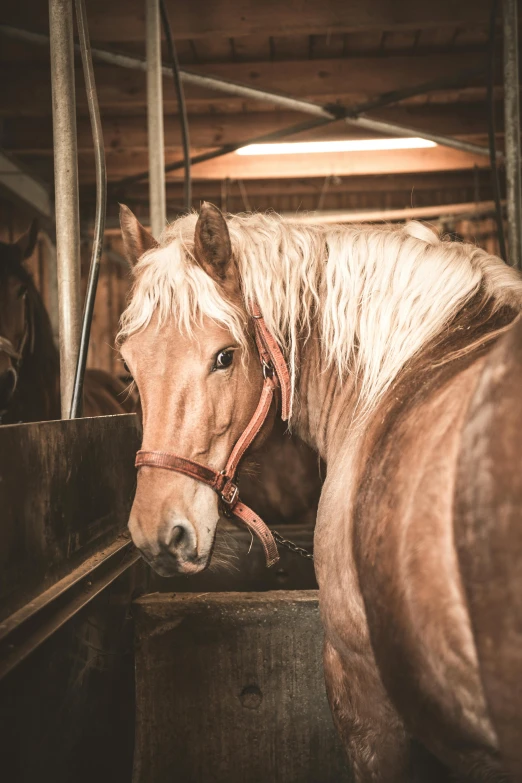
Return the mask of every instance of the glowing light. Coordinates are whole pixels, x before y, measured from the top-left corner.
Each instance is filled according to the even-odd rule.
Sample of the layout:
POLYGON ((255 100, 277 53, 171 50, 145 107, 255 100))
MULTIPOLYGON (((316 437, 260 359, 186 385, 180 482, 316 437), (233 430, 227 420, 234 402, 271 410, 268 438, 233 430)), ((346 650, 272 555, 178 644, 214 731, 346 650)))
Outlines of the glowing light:
POLYGON ((385 139, 345 140, 294 142, 253 144, 241 148, 236 151, 238 155, 276 155, 299 154, 310 154, 342 152, 385 151, 428 148, 437 146, 435 142, 417 137, 403 137, 385 139))

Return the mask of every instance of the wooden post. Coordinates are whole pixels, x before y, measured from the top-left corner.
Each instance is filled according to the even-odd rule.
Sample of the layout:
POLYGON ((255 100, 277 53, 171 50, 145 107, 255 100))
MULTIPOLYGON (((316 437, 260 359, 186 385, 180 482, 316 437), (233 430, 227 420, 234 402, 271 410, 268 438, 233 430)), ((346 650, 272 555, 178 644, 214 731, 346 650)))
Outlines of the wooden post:
POLYGON ((279 591, 260 593, 155 594, 141 598, 135 603, 136 637, 136 737, 134 783, 175 780, 197 783, 234 783, 280 781, 343 783, 351 780, 327 704, 322 665, 322 638, 317 591, 279 591))

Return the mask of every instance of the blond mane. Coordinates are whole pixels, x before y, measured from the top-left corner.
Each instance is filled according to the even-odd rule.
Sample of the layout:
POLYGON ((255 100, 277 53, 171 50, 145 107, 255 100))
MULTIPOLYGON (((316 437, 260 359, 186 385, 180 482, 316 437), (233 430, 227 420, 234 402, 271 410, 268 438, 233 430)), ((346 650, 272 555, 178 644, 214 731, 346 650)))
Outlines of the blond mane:
MULTIPOLYGON (((428 227, 416 222, 401 226, 320 226, 293 222, 272 213, 229 217, 228 226, 246 303, 255 297, 267 323, 285 353, 289 365, 294 397, 300 358, 306 340, 314 330, 322 344, 325 364, 336 367, 341 379, 351 373, 358 380, 360 412, 371 410, 406 363, 443 330, 465 303, 482 287, 495 309, 507 304, 519 312, 522 308, 522 284, 520 275, 499 259, 472 245, 440 240, 428 227)), ((168 225, 157 249, 148 252, 136 265, 130 302, 122 317, 118 341, 146 327, 157 311, 159 324, 174 317, 180 330, 188 334, 205 315, 227 327, 241 346, 247 344, 248 314, 227 302, 217 284, 193 261, 195 213, 168 225)))

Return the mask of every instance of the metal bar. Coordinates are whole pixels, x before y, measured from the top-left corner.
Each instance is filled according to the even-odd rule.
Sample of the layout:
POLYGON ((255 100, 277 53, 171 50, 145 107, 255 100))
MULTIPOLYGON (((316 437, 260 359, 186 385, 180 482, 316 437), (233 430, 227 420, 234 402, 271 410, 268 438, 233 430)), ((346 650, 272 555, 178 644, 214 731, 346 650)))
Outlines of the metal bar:
MULTIPOLYGON (((196 86, 226 93, 247 99, 261 101, 299 112, 334 121, 345 117, 347 122, 372 129, 377 130, 377 124, 387 129, 377 131, 402 136, 411 135, 435 141, 439 145, 457 149, 474 154, 489 155, 489 149, 464 142, 442 135, 429 134, 421 129, 412 128, 392 123, 384 123, 366 118, 346 117, 347 113, 353 115, 354 109, 343 110, 342 107, 322 106, 306 100, 293 98, 289 96, 236 83, 216 77, 203 75, 186 70, 180 70, 182 82, 196 86), (363 121, 356 122, 357 118, 363 121), (371 128, 369 123, 374 123, 371 128)), ((107 63, 133 69, 146 70, 146 62, 138 58, 98 49, 93 49, 93 57, 107 63)), ((408 87, 405 91, 398 91, 389 103, 393 103, 404 98, 397 96, 410 97, 419 93, 408 87)), ((21 37, 22 31, 4 26, 0 26, 0 31, 12 37, 21 37)), ((369 101, 359 112, 377 108, 388 103, 369 101)), ((162 66, 162 75, 170 75, 170 69, 166 66, 162 66)), ((436 81, 428 83, 429 90, 438 89, 436 81)), ((459 76, 451 76, 451 84, 457 83, 459 76)), ((27 39, 36 42, 34 34, 30 33, 27 39)), ((449 80, 442 79, 439 84, 444 87, 449 80)))
POLYGON ((495 65, 496 57, 496 28, 498 1, 493 0, 490 13, 489 30, 489 51, 487 75, 487 104, 488 126, 488 143, 490 154, 490 168, 492 188, 496 207, 495 214, 499 246, 499 255, 505 262, 507 258, 504 225, 504 215, 501 203, 500 181, 497 160, 495 103, 494 98, 495 65))
POLYGON ((101 551, 94 554, 65 577, 32 600, 12 615, 0 623, 0 680, 10 672, 121 575, 137 562, 140 556, 127 536, 122 536, 101 551))
MULTIPOLYGON (((378 109, 391 104, 396 103, 411 97, 415 97, 421 94, 443 89, 449 89, 453 87, 458 87, 479 77, 483 76, 486 70, 485 66, 460 71, 452 75, 431 80, 413 86, 392 91, 383 94, 358 105, 357 112, 359 114, 378 109)), ((348 109, 345 114, 348 116, 354 113, 352 109, 348 109)))
POLYGON ((184 91, 181 81, 181 76, 176 47, 173 38, 168 12, 166 6, 165 0, 160 0, 160 9, 164 32, 166 40, 168 53, 171 64, 173 80, 174 80, 178 103, 178 111, 180 119, 185 171, 184 189, 185 211, 190 212, 192 205, 192 185, 190 155, 190 142, 188 117, 185 98, 184 91))
POLYGON ((164 153, 163 103, 162 86, 161 39, 161 24, 159 0, 146 0, 146 43, 147 65, 147 106, 148 128, 149 166, 149 192, 152 235, 158 239, 166 225, 166 193, 165 186, 164 153))
POLYGON ((512 266, 522 268, 522 212, 520 124, 519 88, 517 0, 503 0, 504 74, 505 147, 506 184, 508 231, 508 259, 512 266))
POLYGON ((91 261, 82 322, 80 344, 75 376, 70 414, 70 418, 76 418, 82 415, 83 386, 89 343, 91 326, 98 282, 103 243, 106 209, 107 179, 103 136, 93 68, 90 52, 90 41, 84 0, 76 0, 77 25, 80 42, 85 83, 92 131, 96 173, 96 209, 91 261))
POLYGON ((72 0, 49 0, 51 73, 52 86, 56 225, 60 334, 60 377, 62 418, 69 418, 80 338, 80 230, 75 97, 72 0))

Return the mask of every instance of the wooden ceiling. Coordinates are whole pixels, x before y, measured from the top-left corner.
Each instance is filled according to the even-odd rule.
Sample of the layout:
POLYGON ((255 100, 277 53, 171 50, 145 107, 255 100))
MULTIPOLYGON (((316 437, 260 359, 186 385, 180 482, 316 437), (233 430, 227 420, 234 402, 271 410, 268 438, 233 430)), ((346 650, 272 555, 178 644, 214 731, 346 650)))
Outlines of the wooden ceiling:
MULTIPOLYGON (((352 105, 386 92, 483 66, 487 62, 489 0, 442 0, 436 3, 419 0, 286 0, 167 0, 181 64, 192 70, 326 104, 352 105)), ((380 206, 386 189, 397 195, 425 191, 446 201, 450 192, 463 201, 474 200, 479 185, 481 199, 490 198, 487 159, 439 147, 434 149, 359 154, 244 158, 234 154, 193 167, 196 199, 218 193, 230 208, 287 208, 289 203, 311 209, 322 198, 321 208, 345 208, 361 194, 374 194, 380 206)), ((2 86, 0 102, 0 146, 50 185, 53 175, 50 71, 48 49, 0 38, 0 75, 2 86)), ((147 168, 145 73, 98 64, 94 65, 106 142, 109 179, 113 182, 147 168)), ((254 102, 188 86, 186 90, 193 154, 229 143, 235 143, 303 121, 302 114, 278 110, 269 103, 254 102)), ((487 125, 485 77, 467 78, 451 90, 440 90, 409 99, 370 115, 398 123, 486 143, 487 125)), ((143 56, 145 0, 89 0, 87 9, 93 46, 143 56)), ((81 66, 77 67, 79 166, 84 205, 91 203, 94 172, 90 131, 81 66)), ((1 23, 48 33, 47 6, 45 0, 3 0, 1 23)), ((173 81, 164 79, 166 161, 171 162, 181 158, 180 133, 173 81)), ((299 138, 364 138, 372 135, 339 122, 302 134, 299 138)), ((168 197, 173 209, 181 200, 180 172, 169 175, 168 197)), ((497 128, 502 129, 500 49, 495 91, 497 128)), ((125 189, 123 195, 129 202, 145 203, 147 190, 140 184, 125 189)))

